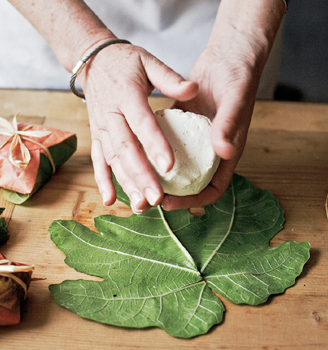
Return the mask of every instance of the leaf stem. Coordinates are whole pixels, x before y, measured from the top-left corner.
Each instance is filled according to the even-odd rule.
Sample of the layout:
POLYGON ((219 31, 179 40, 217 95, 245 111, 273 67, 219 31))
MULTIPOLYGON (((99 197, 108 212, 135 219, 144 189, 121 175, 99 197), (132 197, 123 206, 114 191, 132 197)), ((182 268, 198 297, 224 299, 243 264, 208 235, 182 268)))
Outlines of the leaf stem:
POLYGON ((162 208, 158 205, 157 207, 167 230, 172 238, 184 254, 186 257, 192 264, 197 271, 198 271, 197 265, 196 264, 194 260, 190 254, 187 250, 182 244, 173 232, 167 222, 164 215, 162 208))
POLYGON ((231 181, 232 201, 232 210, 230 223, 227 232, 219 244, 207 260, 201 269, 200 272, 202 274, 209 264, 215 255, 219 250, 222 246, 225 241, 229 235, 231 231, 232 226, 234 221, 235 215, 236 205, 236 197, 234 191, 234 189, 233 180, 231 181))

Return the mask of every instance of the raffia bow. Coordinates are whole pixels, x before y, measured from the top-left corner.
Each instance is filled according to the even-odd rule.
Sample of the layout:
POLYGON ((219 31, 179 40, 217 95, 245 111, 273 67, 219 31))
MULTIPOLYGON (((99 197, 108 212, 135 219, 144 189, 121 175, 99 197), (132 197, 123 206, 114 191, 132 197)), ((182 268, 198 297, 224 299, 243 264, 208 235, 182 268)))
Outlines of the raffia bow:
POLYGON ((54 173, 56 169, 51 155, 47 147, 33 139, 29 137, 34 137, 38 138, 47 136, 53 132, 49 131, 28 130, 34 125, 29 125, 25 127, 21 130, 18 130, 17 119, 17 115, 15 115, 12 124, 5 119, 0 116, 0 135, 8 136, 0 145, 0 150, 12 139, 9 151, 9 156, 8 158, 11 163, 18 168, 25 169, 31 160, 31 156, 29 150, 22 141, 24 140, 29 141, 37 145, 43 149, 51 164, 54 173), (14 148, 19 144, 21 153, 22 160, 14 159, 14 148))
POLYGON ((10 264, 10 261, 6 259, 2 259, 1 261, 0 259, 0 276, 7 277, 12 279, 20 285, 23 289, 25 293, 25 297, 26 299, 27 291, 27 285, 18 277, 14 275, 14 273, 21 272, 29 272, 34 270, 34 265, 29 266, 21 265, 19 266, 10 264))

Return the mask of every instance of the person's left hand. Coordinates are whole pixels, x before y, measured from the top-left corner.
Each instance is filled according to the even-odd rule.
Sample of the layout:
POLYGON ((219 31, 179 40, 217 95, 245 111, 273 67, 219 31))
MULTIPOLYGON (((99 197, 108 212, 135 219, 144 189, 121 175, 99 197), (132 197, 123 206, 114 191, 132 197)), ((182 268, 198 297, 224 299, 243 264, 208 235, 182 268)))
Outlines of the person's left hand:
POLYGON ((221 158, 219 167, 211 182, 203 191, 196 195, 182 197, 169 195, 165 196, 162 202, 162 206, 165 210, 182 209, 202 206, 215 203, 222 197, 230 182, 237 164, 242 154, 245 144, 253 110, 257 89, 260 78, 259 68, 248 61, 242 48, 228 52, 215 45, 208 47, 202 54, 189 74, 188 79, 198 82, 200 91, 197 96, 190 101, 182 102, 175 102, 173 107, 207 116, 212 119, 212 129, 211 136, 214 149, 221 158))
POLYGON ((186 102, 175 102, 174 107, 187 111, 205 115, 213 119, 211 134, 213 148, 221 160, 219 167, 211 182, 203 191, 196 195, 181 197, 166 195, 162 202, 162 207, 167 210, 197 207, 215 203, 222 197, 228 187, 238 162, 243 152, 252 115, 257 91, 261 75, 270 52, 286 8, 283 1, 221 0, 216 20, 209 41, 209 45, 200 56, 187 78, 199 84, 199 92, 197 96, 186 102))

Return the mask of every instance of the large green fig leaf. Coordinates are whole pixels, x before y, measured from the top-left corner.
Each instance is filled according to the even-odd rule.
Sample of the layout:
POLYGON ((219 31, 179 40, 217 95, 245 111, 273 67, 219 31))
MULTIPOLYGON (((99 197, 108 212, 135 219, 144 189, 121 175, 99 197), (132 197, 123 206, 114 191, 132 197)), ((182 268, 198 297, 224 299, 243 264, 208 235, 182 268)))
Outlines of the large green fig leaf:
POLYGON ((170 230, 159 207, 155 207, 144 214, 126 219, 110 216, 103 216, 95 219, 96 226, 103 233, 99 234, 74 221, 56 221, 50 227, 51 236, 53 240, 67 256, 66 263, 77 270, 104 278, 104 282, 78 281, 66 281, 59 285, 50 285, 50 290, 57 302, 84 317, 119 326, 138 327, 158 326, 177 337, 189 337, 207 332, 212 325, 221 321, 224 309, 222 303, 211 291, 201 277, 192 258, 170 230))
MULTIPOLYGON (((97 233, 74 221, 54 221, 49 228, 53 242, 66 254, 65 262, 79 271, 103 278, 100 282, 83 280, 65 281, 58 285, 51 285, 49 289, 58 303, 83 317, 113 325, 139 328, 153 326, 160 327, 173 336, 187 338, 206 333, 212 326, 222 321, 224 307, 211 288, 235 303, 259 304, 265 302, 270 295, 280 293, 293 284, 309 257, 309 243, 303 242, 299 243, 288 241, 276 247, 269 247, 269 240, 281 229, 284 220, 282 210, 271 192, 255 189, 251 183, 243 177, 235 175, 225 195, 218 203, 205 207, 205 215, 196 218, 187 210, 165 212, 159 206, 151 209, 144 214, 123 218, 108 215, 95 218, 95 226, 101 233, 97 233)), ((128 205, 130 201, 117 184, 117 197, 128 205)))

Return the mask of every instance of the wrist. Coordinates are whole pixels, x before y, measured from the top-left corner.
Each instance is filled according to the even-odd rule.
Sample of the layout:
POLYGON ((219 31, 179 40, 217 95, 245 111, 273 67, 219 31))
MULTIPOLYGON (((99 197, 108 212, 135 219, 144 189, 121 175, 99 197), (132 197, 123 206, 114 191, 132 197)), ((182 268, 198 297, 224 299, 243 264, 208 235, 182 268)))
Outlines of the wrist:
POLYGON ((229 51, 234 50, 243 52, 244 56, 256 65, 261 65, 265 63, 271 50, 276 35, 286 10, 284 2, 281 0, 222 0, 220 5, 215 23, 209 41, 209 46, 220 46, 221 50, 229 51))
POLYGON ((90 50, 108 40, 116 39, 115 35, 111 32, 85 3, 81 0, 68 0, 64 1, 58 0, 40 0, 36 1, 32 0, 9 0, 24 17, 33 25, 49 44, 64 68, 70 72, 72 71, 78 61, 90 50))
POLYGON ((128 41, 123 39, 113 39, 115 40, 110 40, 103 43, 95 47, 95 48, 88 52, 88 54, 84 55, 82 59, 78 61, 77 65, 73 68, 70 82, 70 86, 72 91, 76 96, 81 98, 85 100, 85 96, 83 92, 80 92, 76 90, 75 85, 75 81, 77 76, 84 68, 88 61, 93 59, 93 57, 97 55, 100 51, 109 46, 115 44, 132 44, 128 41))
POLYGON ((74 68, 81 59, 91 52, 96 48, 108 41, 118 39, 115 35, 106 29, 107 30, 101 30, 90 33, 86 33, 75 43, 75 48, 69 51, 66 57, 66 60, 62 62, 63 66, 70 72, 72 72, 74 68))

